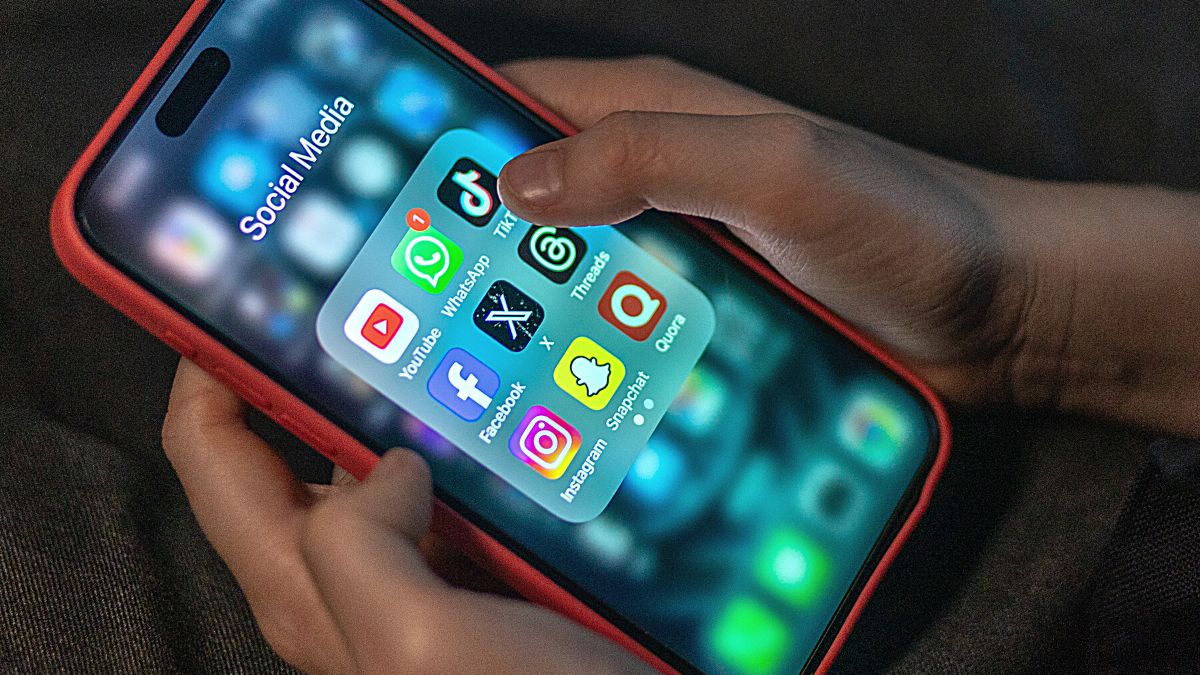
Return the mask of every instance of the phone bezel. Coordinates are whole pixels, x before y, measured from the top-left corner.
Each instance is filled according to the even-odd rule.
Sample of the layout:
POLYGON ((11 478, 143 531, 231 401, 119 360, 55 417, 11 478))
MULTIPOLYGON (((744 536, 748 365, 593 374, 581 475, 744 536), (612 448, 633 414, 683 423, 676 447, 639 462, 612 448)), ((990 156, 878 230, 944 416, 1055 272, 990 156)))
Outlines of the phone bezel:
MULTIPOLYGON (((924 508, 948 451, 949 435, 944 410, 928 387, 814 301, 785 282, 743 246, 732 241, 708 223, 685 219, 692 227, 678 229, 717 248, 733 264, 746 264, 782 303, 793 303, 818 319, 825 328, 851 341, 861 352, 926 404, 932 439, 921 466, 860 569, 809 658, 804 671, 824 669, 831 662, 870 593, 924 508)), ((76 185, 65 184, 60 198, 70 192, 70 212, 90 251, 207 336, 214 339, 332 425, 361 444, 371 448, 369 437, 333 422, 336 418, 314 396, 282 385, 286 379, 203 320, 185 310, 175 300, 127 266, 92 237, 81 205, 96 176, 169 78, 223 0, 198 0, 160 53, 143 76, 141 92, 136 88, 104 130, 81 161, 76 185)), ((356 0, 365 3, 515 111, 555 134, 572 133, 569 126, 501 80, 498 76, 404 8, 389 0, 356 0)), ((674 668, 691 669, 695 667, 620 614, 581 589, 544 560, 534 555, 509 535, 438 488, 438 498, 458 514, 612 625, 674 668)), ((170 344, 163 331, 146 326, 170 344)), ((314 447, 330 455, 317 437, 314 447)), ((294 427, 265 410, 290 429, 294 427)))

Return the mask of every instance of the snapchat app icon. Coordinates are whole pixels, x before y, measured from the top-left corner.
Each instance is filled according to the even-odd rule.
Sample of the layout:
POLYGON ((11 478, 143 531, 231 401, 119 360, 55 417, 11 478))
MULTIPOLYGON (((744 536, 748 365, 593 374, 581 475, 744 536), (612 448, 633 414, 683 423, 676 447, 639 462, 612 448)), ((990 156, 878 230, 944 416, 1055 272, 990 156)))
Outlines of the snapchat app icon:
POLYGON ((578 337, 571 344, 554 371, 554 380, 559 387, 591 409, 600 411, 608 404, 623 380, 626 372, 624 364, 618 359, 598 344, 586 337, 578 337))

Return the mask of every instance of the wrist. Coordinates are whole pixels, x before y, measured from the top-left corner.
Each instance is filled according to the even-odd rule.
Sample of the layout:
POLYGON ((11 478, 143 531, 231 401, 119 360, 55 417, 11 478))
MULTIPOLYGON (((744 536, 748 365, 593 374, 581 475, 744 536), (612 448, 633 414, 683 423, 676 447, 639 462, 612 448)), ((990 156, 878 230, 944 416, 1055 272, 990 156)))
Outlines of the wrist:
POLYGON ((1155 188, 1072 185, 1021 181, 1010 192, 1008 216, 1014 249, 1027 270, 1022 315, 1008 357, 1008 378, 1012 401, 1022 408, 1047 408, 1108 418, 1185 436, 1200 436, 1200 236, 1196 235, 1200 212, 1200 198, 1155 188))

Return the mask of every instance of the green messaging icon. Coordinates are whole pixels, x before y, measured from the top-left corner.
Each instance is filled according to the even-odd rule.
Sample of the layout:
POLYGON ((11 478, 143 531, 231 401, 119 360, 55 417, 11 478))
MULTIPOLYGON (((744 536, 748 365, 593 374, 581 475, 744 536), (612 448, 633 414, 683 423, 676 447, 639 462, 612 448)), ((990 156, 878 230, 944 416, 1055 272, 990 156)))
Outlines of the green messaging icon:
POLYGON ((449 284, 463 260, 462 250, 451 240, 431 227, 421 231, 412 230, 405 236, 392 254, 391 263, 394 269, 427 292, 433 294, 441 293, 449 284))

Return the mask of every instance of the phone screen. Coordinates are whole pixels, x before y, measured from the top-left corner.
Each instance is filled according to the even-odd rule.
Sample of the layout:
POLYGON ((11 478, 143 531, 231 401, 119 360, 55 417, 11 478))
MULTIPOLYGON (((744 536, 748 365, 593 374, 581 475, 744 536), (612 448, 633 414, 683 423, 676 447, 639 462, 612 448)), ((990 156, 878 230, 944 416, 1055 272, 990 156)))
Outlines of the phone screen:
POLYGON ((619 227, 554 229, 519 220, 499 202, 495 178, 508 158, 560 135, 383 10, 361 0, 230 0, 211 8, 175 68, 91 174, 78 206, 87 236, 102 254, 375 450, 408 445, 429 459, 439 496, 678 666, 748 673, 798 671, 808 662, 863 568, 923 477, 937 439, 933 419, 920 397, 888 370, 676 218, 651 212, 619 227), (153 117, 190 65, 210 47, 229 55, 229 74, 183 135, 168 138, 153 117))

